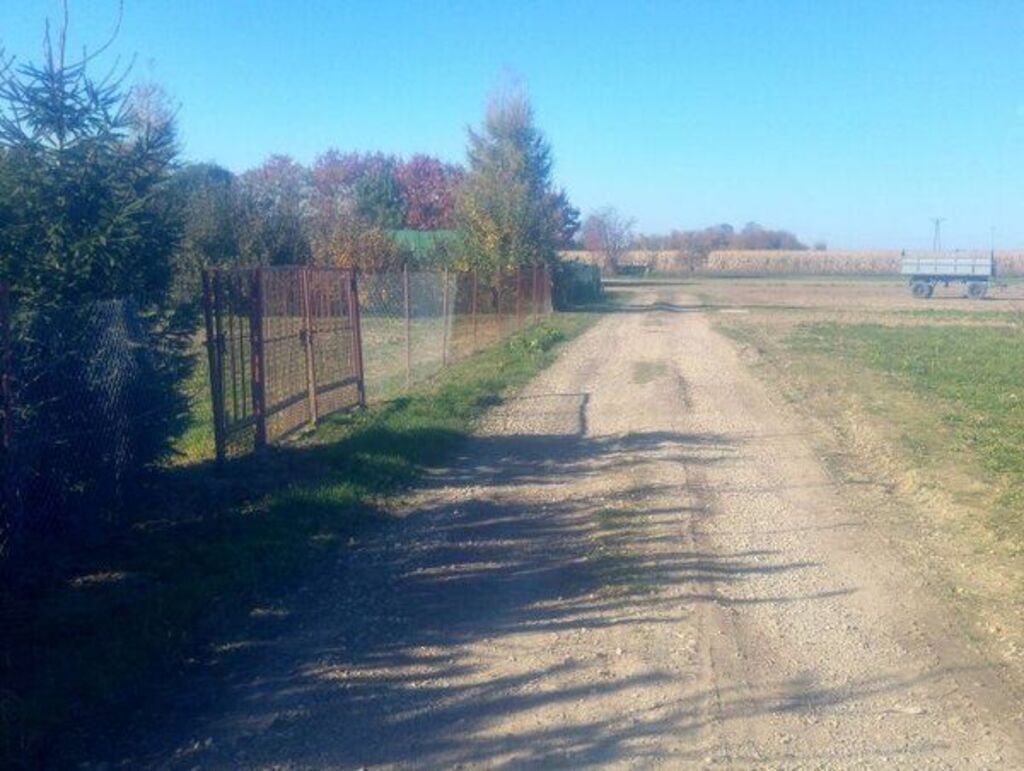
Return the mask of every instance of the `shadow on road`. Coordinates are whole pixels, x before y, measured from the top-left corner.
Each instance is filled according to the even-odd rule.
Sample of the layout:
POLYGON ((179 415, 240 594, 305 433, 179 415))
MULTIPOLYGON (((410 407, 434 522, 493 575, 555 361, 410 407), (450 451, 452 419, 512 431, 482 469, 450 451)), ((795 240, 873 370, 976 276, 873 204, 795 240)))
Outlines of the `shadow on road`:
POLYGON ((706 310, 706 306, 698 303, 690 304, 684 304, 662 301, 653 301, 649 303, 639 303, 619 302, 588 305, 585 309, 612 314, 627 314, 646 313, 667 312, 671 313, 698 312, 702 310, 706 310))
MULTIPOLYGON (((528 763, 585 765, 625 757, 643 761, 642 738, 670 731, 683 743, 704 725, 709 692, 692 693, 633 717, 567 719, 498 735, 487 731, 494 722, 547 705, 571 707, 599 694, 629 693, 670 677, 657 672, 553 690, 545 686, 607 653, 581 645, 578 657, 488 679, 474 678, 474 663, 464 656, 462 645, 486 640, 497 655, 515 656, 517 637, 538 631, 576 633, 619 624, 679 624, 697 603, 777 604, 838 596, 850 590, 826 591, 815 597, 764 596, 729 601, 714 592, 715 585, 742 582, 753 575, 806 570, 813 563, 786 561, 773 551, 708 553, 687 549, 683 540, 666 537, 658 524, 705 517, 704 506, 643 506, 658 490, 652 485, 632 487, 600 501, 554 499, 526 504, 488 498, 491 485, 554 486, 645 461, 650 454, 695 466, 710 462, 706 449, 736 450, 724 436, 659 431, 610 437, 585 437, 585 401, 574 432, 474 438, 451 470, 433 476, 429 485, 467 490, 464 501, 439 500, 378 528, 340 552, 338 565, 300 593, 252 613, 246 629, 212 643, 201 674, 170 684, 173 707, 150 720, 139 744, 123 748, 118 759, 132 766, 160 763, 178 767, 288 766, 293 767, 481 763, 512 755, 528 763), (660 540, 657 550, 615 550, 617 538, 641 545, 645 538, 660 540), (662 596, 665 586, 686 587, 683 605, 677 592, 670 606, 662 596)), ((715 691, 718 720, 853 701, 880 692, 910 688, 915 681, 880 675, 838 690, 807 682, 764 684, 763 691, 788 694, 784 702, 725 687, 715 691)))

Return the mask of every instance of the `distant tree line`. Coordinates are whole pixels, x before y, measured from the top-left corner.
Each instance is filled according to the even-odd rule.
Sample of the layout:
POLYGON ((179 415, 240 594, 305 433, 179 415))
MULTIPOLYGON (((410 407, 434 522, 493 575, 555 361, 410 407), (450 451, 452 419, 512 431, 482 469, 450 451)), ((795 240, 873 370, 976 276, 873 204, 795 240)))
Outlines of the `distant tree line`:
POLYGON ((448 230, 455 227, 455 196, 465 171, 460 167, 423 154, 406 160, 378 153, 344 153, 332 149, 319 156, 309 168, 284 155, 273 155, 256 167, 238 175, 212 163, 187 164, 175 172, 170 187, 183 213, 183 230, 176 268, 179 294, 194 293, 199 270, 204 266, 237 264, 266 265, 318 263, 383 268, 399 261, 398 245, 386 235, 393 230, 448 230))
POLYGON ((698 230, 674 230, 666 235, 640 235, 635 240, 636 249, 678 251, 700 256, 705 256, 712 251, 723 250, 803 250, 808 248, 794 234, 786 230, 765 228, 755 222, 749 222, 739 230, 726 223, 698 230))
POLYGON ((395 268, 411 259, 458 266, 498 267, 555 259, 557 250, 568 246, 579 227, 579 215, 564 191, 552 185, 550 148, 534 122, 532 110, 523 94, 491 101, 481 130, 469 132, 468 169, 421 153, 406 160, 382 153, 345 153, 329 149, 307 167, 284 155, 273 155, 260 165, 237 176, 215 164, 189 164, 176 171, 171 185, 185 217, 176 270, 181 294, 194 294, 199 269, 207 265, 244 264, 265 265, 307 263, 349 266, 372 270, 395 268), (451 232, 430 255, 410 255, 392 233, 402 230, 451 232))
MULTIPOLYGON (((663 235, 635 234, 633 228, 633 221, 625 217, 611 206, 589 214, 583 223, 580 238, 576 243, 576 247, 603 254, 614 264, 625 253, 632 250, 655 251, 671 251, 700 258, 706 257, 711 251, 726 250, 803 250, 808 248, 792 232, 779 229, 767 229, 754 222, 748 223, 739 231, 729 224, 722 224, 698 230, 675 230, 663 235)), ((824 248, 824 244, 816 244, 815 248, 824 248)))
POLYGON ((347 266, 370 270, 392 269, 411 260, 462 267, 498 268, 557 259, 557 250, 569 247, 580 225, 578 211, 552 179, 552 153, 525 94, 518 90, 491 99, 480 129, 469 129, 465 167, 420 153, 405 159, 390 154, 325 151, 307 167, 286 155, 274 155, 239 175, 214 163, 181 163, 174 112, 159 86, 124 87, 122 77, 96 80, 86 73, 91 56, 70 65, 48 42, 43 65, 37 66, 0 58, 0 237, 0 276, 18 297, 54 303, 131 295, 145 303, 178 306, 197 299, 200 270, 206 266, 308 264, 347 266), (395 234, 402 230, 445 232, 449 237, 424 241, 440 245, 433 254, 409 254, 395 234))

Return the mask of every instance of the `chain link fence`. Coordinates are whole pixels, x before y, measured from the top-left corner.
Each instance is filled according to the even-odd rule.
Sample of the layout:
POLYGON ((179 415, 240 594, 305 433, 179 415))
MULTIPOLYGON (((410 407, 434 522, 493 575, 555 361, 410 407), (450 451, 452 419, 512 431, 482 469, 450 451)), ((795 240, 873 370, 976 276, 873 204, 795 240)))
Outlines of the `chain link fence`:
POLYGON ((446 367, 519 330, 529 321, 552 312, 550 274, 546 265, 530 266, 491 273, 480 271, 404 271, 360 274, 358 281, 365 378, 367 398, 376 401, 394 398, 413 385, 435 375, 446 367))
MULTIPOLYGON (((365 403, 390 399, 552 311, 549 268, 539 265, 504 271, 407 270, 358 274, 345 269, 305 267, 211 269, 203 273, 205 350, 216 457, 222 460, 288 437, 326 415, 365 403)), ((197 358, 188 348, 191 336, 170 334, 160 316, 125 297, 61 308, 31 309, 13 306, 4 287, 0 286, 0 459, 5 474, 0 499, 0 559, 6 555, 10 541, 34 530, 47 536, 92 527, 126 509, 126 499, 143 473, 160 465, 172 455, 172 442, 191 418, 183 382, 197 358)))
POLYGON ((182 338, 160 328, 154 314, 143 311, 132 298, 111 299, 58 308, 13 307, 6 289, 0 286, 0 400, 2 425, 0 455, 4 476, 0 500, 0 556, 5 556, 14 540, 35 541, 51 539, 64 534, 83 534, 122 511, 142 474, 168 451, 170 437, 183 426, 186 399, 177 387, 189 364, 182 348, 182 338))

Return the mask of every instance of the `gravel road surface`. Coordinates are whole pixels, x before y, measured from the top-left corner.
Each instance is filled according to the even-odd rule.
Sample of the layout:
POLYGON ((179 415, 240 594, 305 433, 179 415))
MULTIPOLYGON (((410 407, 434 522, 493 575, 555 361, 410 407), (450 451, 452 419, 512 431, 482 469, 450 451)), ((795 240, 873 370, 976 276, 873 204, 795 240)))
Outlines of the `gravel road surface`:
POLYGON ((207 674, 180 696, 178 709, 161 727, 131 742, 114 763, 162 768, 276 768, 614 766, 825 768, 903 767, 1024 768, 1024 702, 1005 677, 973 651, 943 605, 886 545, 850 489, 829 478, 799 417, 747 371, 732 343, 712 330, 709 320, 684 293, 646 289, 567 347, 559 360, 516 397, 496 407, 450 469, 431 478, 404 508, 402 518, 347 548, 336 568, 282 605, 259 609, 245 633, 220 644, 207 674))

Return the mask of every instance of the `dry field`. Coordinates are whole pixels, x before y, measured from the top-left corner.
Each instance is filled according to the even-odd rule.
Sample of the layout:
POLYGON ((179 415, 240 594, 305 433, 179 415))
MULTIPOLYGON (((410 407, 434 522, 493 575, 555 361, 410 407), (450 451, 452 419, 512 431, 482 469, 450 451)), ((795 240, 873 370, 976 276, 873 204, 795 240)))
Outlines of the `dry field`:
MULTIPOLYGON (((708 273, 740 274, 744 273, 794 275, 867 275, 894 276, 900 273, 901 252, 897 250, 859 251, 846 251, 724 250, 712 252, 708 257, 705 269, 708 273)), ((1024 253, 1017 251, 997 251, 995 255, 999 272, 1004 276, 1024 276, 1024 253)))
MULTIPOLYGON (((872 276, 897 278, 900 270, 901 252, 897 250, 861 251, 763 250, 713 250, 707 257, 675 251, 635 250, 626 253, 621 260, 624 264, 645 264, 655 273, 685 276, 689 275, 716 276, 734 275, 823 276, 872 276)), ((995 252, 999 273, 1005 277, 1024 275, 1024 252, 1007 250, 995 252)), ((598 252, 574 251, 563 253, 564 258, 601 266, 604 272, 610 274, 606 258, 598 252)))
POLYGON ((748 272, 794 274, 898 274, 900 265, 900 251, 816 251, 804 250, 794 251, 772 250, 723 250, 712 252, 708 257, 706 268, 711 272, 736 273, 748 272))
POLYGON ((788 312, 817 313, 846 320, 869 319, 894 315, 905 318, 912 315, 939 317, 944 315, 974 319, 1024 312, 1024 284, 1015 282, 992 286, 987 297, 980 300, 964 298, 962 286, 937 287, 932 299, 922 300, 912 297, 906 282, 897 277, 861 279, 848 277, 752 278, 701 277, 685 281, 684 288, 698 297, 712 310, 737 309, 749 312, 764 311, 776 314, 788 312))

